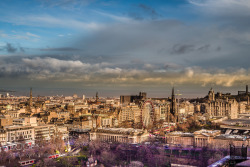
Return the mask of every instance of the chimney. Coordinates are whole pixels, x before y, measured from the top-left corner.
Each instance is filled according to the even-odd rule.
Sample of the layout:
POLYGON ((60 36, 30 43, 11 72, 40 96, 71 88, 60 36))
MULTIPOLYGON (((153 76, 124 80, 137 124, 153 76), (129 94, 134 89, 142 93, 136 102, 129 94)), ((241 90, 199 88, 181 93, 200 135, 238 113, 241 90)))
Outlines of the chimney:
POLYGON ((248 96, 248 85, 246 85, 246 93, 248 96))

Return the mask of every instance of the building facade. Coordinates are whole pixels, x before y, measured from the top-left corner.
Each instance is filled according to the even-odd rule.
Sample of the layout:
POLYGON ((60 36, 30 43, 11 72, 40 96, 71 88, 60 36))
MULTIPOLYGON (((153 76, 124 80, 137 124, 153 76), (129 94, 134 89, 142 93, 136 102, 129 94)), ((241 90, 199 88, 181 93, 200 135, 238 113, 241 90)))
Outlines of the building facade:
POLYGON ((99 129, 92 130, 90 133, 90 140, 97 140, 110 142, 127 143, 139 143, 143 142, 147 140, 149 136, 149 133, 145 130, 129 128, 97 128, 99 129))

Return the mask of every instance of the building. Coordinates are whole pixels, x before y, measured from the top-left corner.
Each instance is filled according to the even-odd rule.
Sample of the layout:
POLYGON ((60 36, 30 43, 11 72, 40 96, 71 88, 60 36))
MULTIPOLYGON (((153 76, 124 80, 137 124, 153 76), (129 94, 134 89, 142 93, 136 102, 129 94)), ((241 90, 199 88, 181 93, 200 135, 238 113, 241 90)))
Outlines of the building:
POLYGON ((6 126, 10 126, 13 125, 13 119, 11 118, 5 117, 1 117, 0 120, 0 129, 2 126, 2 128, 6 126))
POLYGON ((238 91, 238 95, 250 95, 250 92, 248 90, 248 85, 246 85, 246 90, 244 91, 238 91))
POLYGON ((13 120, 13 125, 22 126, 37 126, 37 118, 35 117, 22 117, 24 118, 14 119, 13 120))
POLYGON ((205 147, 210 146, 211 142, 212 144, 213 138, 221 134, 222 133, 218 130, 209 130, 203 129, 193 133, 175 132, 168 133, 166 136, 167 142, 168 144, 175 145, 180 145, 183 147, 190 147, 188 146, 195 147, 205 147))
POLYGON ((25 113, 25 109, 23 108, 22 108, 18 110, 12 110, 8 111, 8 116, 9 114, 11 118, 19 118, 19 116, 21 113, 25 113))
POLYGON ((2 129, 0 129, 0 143, 1 145, 5 145, 6 143, 6 138, 7 140, 6 135, 6 131, 2 129))
POLYGON ((120 102, 121 104, 125 104, 134 103, 139 104, 139 101, 144 100, 146 100, 147 96, 146 92, 140 92, 139 95, 121 95, 120 98, 120 102))
POLYGON ((56 135, 61 136, 63 140, 65 140, 69 138, 69 132, 67 127, 65 126, 56 126, 56 135))
POLYGON ((102 117, 101 120, 101 127, 112 127, 113 126, 112 123, 112 121, 113 123, 112 118, 108 117, 102 117))
POLYGON ((12 142, 25 141, 29 140, 34 141, 35 138, 34 127, 30 126, 8 126, 10 127, 5 127, 4 129, 6 132, 6 140, 7 138, 6 142, 12 142))
POLYGON ((214 149, 222 148, 226 149, 228 148, 230 144, 235 146, 238 147, 244 145, 249 145, 249 140, 250 142, 249 138, 244 137, 246 136, 238 135, 226 134, 222 134, 220 135, 215 137, 211 140, 210 147, 214 149))
POLYGON ((194 134, 192 133, 187 133, 176 131, 174 132, 168 133, 166 137, 167 143, 170 145, 182 145, 184 147, 194 146, 194 134))
POLYGON ((212 143, 212 139, 217 136, 221 134, 221 131, 217 130, 209 130, 203 129, 198 131, 197 131, 193 133, 194 135, 194 146, 197 147, 205 147, 210 146, 208 145, 212 143))
POLYGON ((226 116, 231 119, 236 119, 238 116, 238 103, 237 101, 233 99, 234 100, 223 100, 219 99, 215 101, 208 102, 206 106, 206 113, 208 113, 210 117, 222 117, 226 116))
POLYGON ((90 140, 96 140, 112 142, 125 143, 139 143, 143 142, 147 140, 149 136, 149 134, 146 130, 129 128, 99 128, 97 129, 93 129, 90 133, 90 140))
POLYGON ((172 88, 171 105, 170 103, 170 113, 172 117, 172 121, 176 123, 177 121, 178 123, 178 113, 176 100, 174 90, 174 88, 172 88))
POLYGON ((122 107, 118 115, 119 122, 120 124, 125 121, 130 121, 134 120, 134 114, 132 109, 131 106, 125 106, 127 107, 122 107))
POLYGON ((38 140, 50 140, 52 135, 53 137, 55 134, 55 125, 42 125, 40 126, 36 126, 34 127, 35 139, 38 140))

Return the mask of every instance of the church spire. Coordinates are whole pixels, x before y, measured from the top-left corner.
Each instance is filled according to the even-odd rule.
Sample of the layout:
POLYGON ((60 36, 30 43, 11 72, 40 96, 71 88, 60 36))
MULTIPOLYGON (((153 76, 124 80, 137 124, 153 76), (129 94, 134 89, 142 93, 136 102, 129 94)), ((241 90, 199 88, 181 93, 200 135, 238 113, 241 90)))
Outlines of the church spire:
POLYGON ((175 97, 174 90, 174 86, 172 89, 172 101, 175 97))
POLYGON ((30 88, 30 93, 29 104, 30 110, 32 106, 32 88, 30 88))
POLYGON ((99 97, 98 96, 98 92, 96 92, 96 103, 98 101, 99 97))

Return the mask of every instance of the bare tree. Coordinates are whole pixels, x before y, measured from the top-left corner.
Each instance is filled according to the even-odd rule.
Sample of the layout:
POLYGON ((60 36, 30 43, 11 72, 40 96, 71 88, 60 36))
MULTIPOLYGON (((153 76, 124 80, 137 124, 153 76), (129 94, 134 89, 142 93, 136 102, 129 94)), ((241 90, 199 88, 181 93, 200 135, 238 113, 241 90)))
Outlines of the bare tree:
POLYGON ((56 166, 56 162, 52 159, 46 158, 45 159, 39 160, 37 164, 35 165, 38 167, 55 167, 56 166))
POLYGON ((78 139, 76 139, 74 145, 77 147, 81 147, 85 146, 89 144, 89 137, 90 136, 86 135, 82 134, 84 135, 79 135, 78 139))

